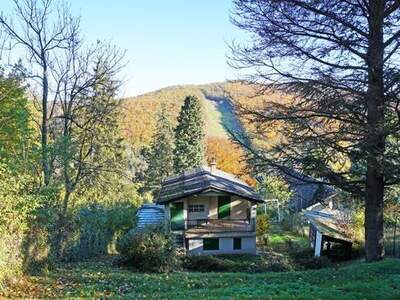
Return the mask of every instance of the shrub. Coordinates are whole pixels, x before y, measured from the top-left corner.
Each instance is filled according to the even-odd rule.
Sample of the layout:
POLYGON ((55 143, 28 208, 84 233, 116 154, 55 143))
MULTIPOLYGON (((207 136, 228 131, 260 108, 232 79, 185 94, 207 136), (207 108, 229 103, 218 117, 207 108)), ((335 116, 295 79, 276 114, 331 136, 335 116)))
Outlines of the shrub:
POLYGON ((282 256, 277 256, 269 253, 268 255, 217 255, 213 256, 209 255, 204 255, 188 256, 183 259, 183 266, 186 270, 201 272, 243 272, 254 273, 272 271, 285 271, 292 270, 292 267, 289 261, 282 256))
POLYGON ((314 257, 314 253, 313 249, 309 248, 310 249, 304 249, 295 251, 295 250, 291 251, 290 255, 294 261, 300 268, 301 269, 318 269, 332 266, 332 262, 330 258, 326 256, 314 257))
POLYGON ((168 272, 177 267, 179 262, 177 249, 172 236, 164 233, 158 228, 152 228, 144 231, 139 231, 131 230, 120 239, 117 244, 117 250, 125 260, 127 264, 141 271, 158 272, 168 272))
MULTIPOLYGON (((42 258, 38 256, 47 251, 44 246, 38 249, 30 245, 27 248, 27 241, 31 233, 37 226, 38 213, 50 198, 51 192, 44 190, 37 190, 33 188, 34 177, 24 174, 16 174, 11 168, 0 161, 0 262, 0 289, 3 282, 8 281, 28 270, 31 262, 42 258)), ((36 233, 35 238, 40 238, 36 233)), ((42 223, 39 227, 43 227, 42 223)))
POLYGON ((361 209, 357 209, 359 210, 354 211, 351 216, 351 233, 356 243, 360 245, 364 242, 365 237, 364 230, 364 221, 365 223, 364 211, 361 209))
POLYGON ((261 215, 257 216, 256 233, 256 234, 259 239, 264 240, 267 233, 270 227, 270 224, 268 216, 264 214, 265 215, 261 215))
POLYGON ((319 269, 329 267, 333 266, 332 265, 332 263, 330 259, 326 256, 320 256, 322 257, 317 257, 303 258, 298 261, 299 264, 306 269, 319 269))
POLYGON ((195 255, 193 256, 188 256, 184 258, 183 263, 183 267, 189 270, 201 272, 229 272, 227 271, 233 272, 235 268, 235 263, 228 259, 216 256, 208 255, 195 255))
POLYGON ((291 265, 289 261, 285 260, 279 260, 281 261, 277 261, 270 264, 268 270, 274 272, 285 272, 293 270, 293 266, 291 265))
POLYGON ((99 204, 93 204, 81 207, 71 213, 71 226, 66 243, 64 253, 64 259, 68 261, 76 261, 115 252, 115 243, 117 239, 128 231, 134 225, 136 208, 128 203, 121 203, 110 206, 106 206, 99 204))

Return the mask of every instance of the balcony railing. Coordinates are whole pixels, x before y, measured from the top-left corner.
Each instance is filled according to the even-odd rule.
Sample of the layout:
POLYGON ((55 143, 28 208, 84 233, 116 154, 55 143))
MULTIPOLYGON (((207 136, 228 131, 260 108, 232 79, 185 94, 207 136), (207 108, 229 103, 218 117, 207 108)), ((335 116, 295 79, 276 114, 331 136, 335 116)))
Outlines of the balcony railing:
POLYGON ((248 219, 187 219, 185 222, 185 226, 188 231, 199 232, 239 232, 237 231, 244 232, 250 232, 255 230, 253 223, 248 219))

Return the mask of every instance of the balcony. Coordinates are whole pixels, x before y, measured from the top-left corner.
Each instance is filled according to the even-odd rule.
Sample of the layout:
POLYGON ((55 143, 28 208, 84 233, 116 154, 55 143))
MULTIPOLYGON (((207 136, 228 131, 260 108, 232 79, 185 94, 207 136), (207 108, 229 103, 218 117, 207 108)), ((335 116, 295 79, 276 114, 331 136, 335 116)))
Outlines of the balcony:
POLYGON ((254 223, 247 219, 186 219, 185 222, 185 227, 188 233, 204 233, 227 232, 251 232, 255 231, 254 223))

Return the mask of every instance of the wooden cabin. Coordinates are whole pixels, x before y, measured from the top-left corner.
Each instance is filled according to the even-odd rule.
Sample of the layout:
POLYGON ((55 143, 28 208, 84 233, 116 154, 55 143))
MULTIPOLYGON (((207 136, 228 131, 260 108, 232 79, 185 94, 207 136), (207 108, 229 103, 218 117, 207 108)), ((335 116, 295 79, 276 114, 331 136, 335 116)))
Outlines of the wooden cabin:
POLYGON ((170 177, 163 181, 162 187, 157 199, 157 204, 165 206, 165 213, 167 226, 178 238, 179 243, 184 247, 189 254, 238 254, 245 253, 256 254, 256 204, 264 202, 251 187, 231 174, 219 170, 213 167, 202 167, 186 171, 179 175, 170 177))

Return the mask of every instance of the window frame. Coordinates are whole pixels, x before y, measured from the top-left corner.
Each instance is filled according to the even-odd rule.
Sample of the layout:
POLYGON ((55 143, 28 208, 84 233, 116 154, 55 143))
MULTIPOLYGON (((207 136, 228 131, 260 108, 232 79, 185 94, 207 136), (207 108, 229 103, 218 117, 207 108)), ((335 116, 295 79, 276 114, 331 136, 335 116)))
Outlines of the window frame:
POLYGON ((196 203, 192 204, 188 204, 188 212, 191 213, 196 213, 201 212, 201 213, 205 212, 205 204, 199 203, 196 203))

